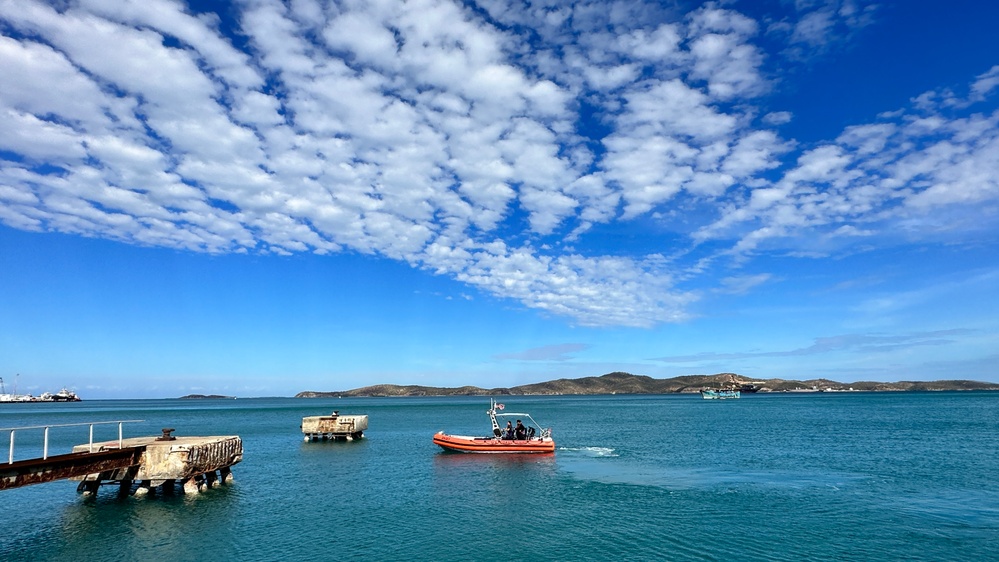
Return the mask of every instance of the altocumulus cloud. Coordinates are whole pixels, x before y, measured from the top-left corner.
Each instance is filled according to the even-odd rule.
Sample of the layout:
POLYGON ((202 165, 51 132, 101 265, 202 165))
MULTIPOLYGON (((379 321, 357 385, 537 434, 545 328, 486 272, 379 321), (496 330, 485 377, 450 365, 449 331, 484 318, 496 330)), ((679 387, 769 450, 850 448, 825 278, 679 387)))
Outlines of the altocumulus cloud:
POLYGON ((757 45, 763 36, 782 38, 795 59, 820 51, 870 21, 870 6, 803 3, 770 28, 722 4, 707 3, 685 13, 641 2, 456 2, 441 0, 316 2, 249 0, 231 3, 221 17, 169 0, 84 0, 60 2, 1 0, 0 22, 0 222, 18 229, 62 232, 202 252, 316 253, 359 252, 396 260, 585 325, 647 326, 684 320, 699 291, 684 287, 720 255, 748 258, 758 252, 801 245, 801 234, 815 234, 813 253, 900 231, 917 240, 945 230, 982 228, 980 224, 937 223, 931 209, 994 206, 999 196, 998 115, 974 109, 995 95, 996 68, 974 79, 963 98, 951 92, 927 93, 908 107, 848 130, 825 144, 801 149, 773 128, 794 119, 790 112, 765 108, 775 60, 757 45), (711 209, 688 235, 657 253, 636 255, 583 245, 591 230, 659 216, 678 203, 711 209))

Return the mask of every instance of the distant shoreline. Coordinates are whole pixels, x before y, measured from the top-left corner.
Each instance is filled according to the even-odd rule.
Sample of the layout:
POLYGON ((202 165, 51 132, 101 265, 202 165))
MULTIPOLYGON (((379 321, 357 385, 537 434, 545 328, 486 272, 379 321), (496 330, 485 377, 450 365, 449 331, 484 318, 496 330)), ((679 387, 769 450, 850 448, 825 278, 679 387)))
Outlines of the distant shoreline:
MULTIPOLYGON (((677 395, 697 395, 697 391, 669 392, 660 393, 642 392, 578 393, 499 393, 491 394, 487 391, 481 394, 462 394, 452 393, 432 394, 426 393, 398 394, 358 393, 353 391, 335 392, 304 391, 290 397, 300 399, 325 398, 426 398, 461 397, 490 396, 591 396, 654 396, 677 395)), ((999 392, 999 388, 964 389, 956 388, 945 388, 941 389, 896 389, 839 391, 835 390, 767 391, 758 392, 754 394, 767 395, 855 394, 886 393, 929 393, 952 392, 970 393, 985 392, 999 392)))
POLYGON ((295 394, 296 398, 453 396, 552 395, 681 394, 698 392, 703 389, 739 389, 746 393, 827 393, 850 392, 919 392, 999 390, 999 384, 965 380, 879 382, 865 381, 842 383, 826 379, 799 380, 770 379, 762 380, 749 378, 732 373, 682 376, 669 379, 658 379, 616 371, 602 376, 558 380, 506 388, 485 389, 471 386, 453 388, 383 384, 342 391, 305 391, 295 394))

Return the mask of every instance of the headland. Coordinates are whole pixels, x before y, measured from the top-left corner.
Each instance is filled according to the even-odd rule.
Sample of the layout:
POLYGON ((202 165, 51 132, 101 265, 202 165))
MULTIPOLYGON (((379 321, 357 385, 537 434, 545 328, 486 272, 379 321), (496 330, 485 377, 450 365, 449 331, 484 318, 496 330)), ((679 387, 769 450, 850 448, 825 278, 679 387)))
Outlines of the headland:
POLYGON ((296 398, 341 397, 442 396, 549 395, 655 394, 694 393, 706 388, 738 388, 744 392, 851 392, 948 391, 999 390, 999 384, 967 380, 911 381, 888 382, 866 381, 843 383, 822 378, 805 380, 765 379, 753 379, 733 373, 722 373, 711 375, 691 375, 662 379, 622 372, 615 372, 600 376, 558 380, 518 386, 486 389, 473 386, 464 386, 455 388, 384 384, 339 391, 305 391, 295 394, 296 398))

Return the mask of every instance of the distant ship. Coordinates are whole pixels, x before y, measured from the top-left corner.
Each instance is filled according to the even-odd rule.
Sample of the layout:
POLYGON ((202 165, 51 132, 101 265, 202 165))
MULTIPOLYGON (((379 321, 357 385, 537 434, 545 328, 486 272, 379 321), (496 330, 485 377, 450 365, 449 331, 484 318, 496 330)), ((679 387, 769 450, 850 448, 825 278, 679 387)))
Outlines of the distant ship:
POLYGON ((740 390, 722 389, 718 390, 710 389, 704 389, 699 392, 703 399, 709 400, 716 399, 736 399, 740 398, 740 390))
POLYGON ((37 397, 27 394, 17 394, 16 389, 16 382, 14 393, 7 393, 3 383, 3 379, 0 377, 0 403, 50 402, 76 402, 82 400, 76 393, 64 387, 59 391, 55 393, 46 392, 37 397))
POLYGON ((53 393, 46 392, 39 396, 37 401, 48 402, 76 402, 81 400, 76 393, 65 388, 63 388, 58 392, 53 394, 53 393))

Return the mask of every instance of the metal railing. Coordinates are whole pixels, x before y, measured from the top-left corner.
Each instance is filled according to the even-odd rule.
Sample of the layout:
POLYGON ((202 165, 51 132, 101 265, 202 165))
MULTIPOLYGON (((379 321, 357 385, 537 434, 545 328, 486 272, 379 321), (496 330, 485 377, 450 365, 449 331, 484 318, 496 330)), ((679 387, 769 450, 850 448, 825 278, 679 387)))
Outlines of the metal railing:
POLYGON ((118 420, 114 421, 109 421, 87 422, 67 424, 57 424, 8 428, 0 428, 0 431, 10 431, 8 463, 13 464, 14 458, 15 433, 21 430, 44 429, 43 448, 43 459, 48 459, 49 429, 55 427, 89 426, 89 443, 88 452, 93 452, 94 436, 94 425, 118 424, 118 445, 121 449, 123 445, 123 423, 136 423, 146 421, 144 420, 118 420))

